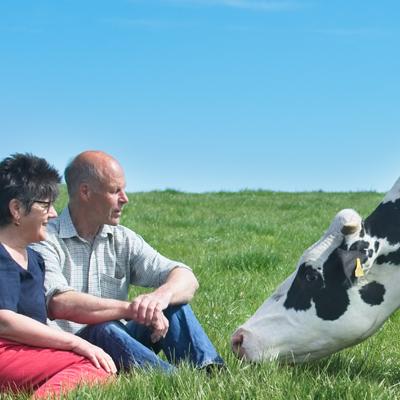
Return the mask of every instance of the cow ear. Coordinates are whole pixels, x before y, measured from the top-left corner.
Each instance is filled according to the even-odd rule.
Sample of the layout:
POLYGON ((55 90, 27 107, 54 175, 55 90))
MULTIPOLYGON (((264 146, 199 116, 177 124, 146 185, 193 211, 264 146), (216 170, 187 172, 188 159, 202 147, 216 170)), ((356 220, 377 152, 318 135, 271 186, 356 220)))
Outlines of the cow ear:
POLYGON ((344 273, 348 280, 352 281, 357 275, 360 276, 363 272, 361 262, 365 257, 364 253, 356 250, 354 251, 350 251, 346 250, 338 249, 338 255, 343 267, 344 273))

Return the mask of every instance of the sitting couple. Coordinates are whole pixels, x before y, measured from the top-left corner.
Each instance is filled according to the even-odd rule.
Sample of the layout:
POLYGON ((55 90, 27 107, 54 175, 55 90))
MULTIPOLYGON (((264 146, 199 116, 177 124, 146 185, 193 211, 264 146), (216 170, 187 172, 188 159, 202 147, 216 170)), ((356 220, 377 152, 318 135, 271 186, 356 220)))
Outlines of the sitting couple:
POLYGON ((64 171, 69 197, 69 204, 58 217, 53 205, 57 195, 60 178, 58 172, 43 159, 29 154, 16 154, 5 159, 0 164, 0 393, 6 391, 33 390, 36 398, 57 395, 72 389, 80 383, 106 382, 116 371, 134 368, 157 368, 171 373, 182 360, 200 369, 223 365, 223 361, 208 338, 188 304, 198 287, 197 281, 189 266, 163 257, 133 231, 119 224, 123 207, 127 202, 124 173, 119 163, 112 157, 100 151, 86 151, 76 156, 64 171), (157 289, 127 301, 130 284, 157 289), (162 350, 166 357, 167 362, 156 355, 162 350))

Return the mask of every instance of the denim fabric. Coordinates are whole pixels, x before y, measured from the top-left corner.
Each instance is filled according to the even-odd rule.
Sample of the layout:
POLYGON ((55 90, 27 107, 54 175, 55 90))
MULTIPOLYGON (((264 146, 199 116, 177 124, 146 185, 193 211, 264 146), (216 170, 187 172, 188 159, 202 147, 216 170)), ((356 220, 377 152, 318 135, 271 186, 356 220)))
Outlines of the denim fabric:
POLYGON ((118 369, 143 368, 160 368, 167 372, 172 372, 175 368, 172 364, 176 365, 183 361, 189 361, 194 367, 202 368, 212 364, 223 365, 224 362, 215 349, 198 321, 189 305, 168 306, 164 313, 169 322, 169 329, 165 338, 156 343, 151 343, 150 336, 151 332, 146 326, 130 321, 125 325, 118 321, 113 321, 87 326, 79 331, 77 335, 102 348, 112 357, 118 369), (168 362, 163 361, 156 355, 162 350, 166 356, 168 362))

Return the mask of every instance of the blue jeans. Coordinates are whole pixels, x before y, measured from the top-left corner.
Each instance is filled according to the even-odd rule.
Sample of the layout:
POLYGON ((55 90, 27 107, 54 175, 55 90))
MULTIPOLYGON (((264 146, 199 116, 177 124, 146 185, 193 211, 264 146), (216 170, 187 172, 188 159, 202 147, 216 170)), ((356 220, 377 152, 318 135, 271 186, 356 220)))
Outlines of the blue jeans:
POLYGON ((196 367, 201 368, 214 364, 223 366, 224 362, 215 349, 198 321, 189 305, 171 306, 164 310, 164 314, 169 321, 169 329, 165 337, 156 343, 151 343, 150 336, 152 331, 147 327, 131 321, 125 325, 119 321, 111 321, 93 325, 89 325, 77 332, 77 335, 100 347, 112 357, 117 366, 118 370, 137 367, 142 368, 160 368, 167 372, 172 372, 175 368, 172 364, 178 364, 182 361, 187 361, 196 367), (156 355, 162 350, 166 356, 168 362, 162 360, 156 355))

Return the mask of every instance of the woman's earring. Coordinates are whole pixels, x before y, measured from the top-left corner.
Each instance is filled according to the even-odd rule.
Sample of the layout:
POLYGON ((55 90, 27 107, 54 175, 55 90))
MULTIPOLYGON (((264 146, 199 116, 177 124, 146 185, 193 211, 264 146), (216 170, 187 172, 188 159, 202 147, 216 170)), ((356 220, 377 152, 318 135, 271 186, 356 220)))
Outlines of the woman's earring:
POLYGON ((19 226, 20 224, 20 219, 19 218, 15 220, 14 223, 15 226, 19 226))

